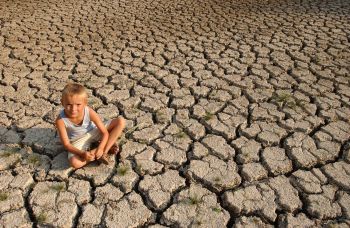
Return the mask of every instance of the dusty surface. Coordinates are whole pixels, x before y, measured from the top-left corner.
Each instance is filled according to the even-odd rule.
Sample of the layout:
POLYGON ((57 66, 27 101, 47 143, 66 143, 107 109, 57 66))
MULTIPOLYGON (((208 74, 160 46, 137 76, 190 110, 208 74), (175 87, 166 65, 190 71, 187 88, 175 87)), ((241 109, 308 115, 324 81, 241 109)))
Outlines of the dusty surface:
POLYGON ((135 227, 143 226, 162 227, 232 227, 311 226, 348 227, 350 223, 350 27, 350 0, 325 1, 264 0, 248 1, 145 0, 65 1, 43 0, 0 0, 0 227, 39 227, 44 226, 67 227, 135 227), (68 168, 66 154, 55 138, 54 120, 60 108, 60 92, 68 81, 79 82, 88 88, 90 95, 89 103, 103 118, 112 118, 122 114, 127 120, 127 128, 121 143, 121 153, 109 166, 94 164, 76 171, 68 168))

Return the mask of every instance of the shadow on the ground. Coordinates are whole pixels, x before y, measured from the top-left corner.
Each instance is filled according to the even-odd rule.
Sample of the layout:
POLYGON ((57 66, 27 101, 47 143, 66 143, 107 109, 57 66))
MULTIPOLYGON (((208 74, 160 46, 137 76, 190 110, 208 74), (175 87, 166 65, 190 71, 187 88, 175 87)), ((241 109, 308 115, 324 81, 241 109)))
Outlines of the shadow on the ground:
MULTIPOLYGON (((38 159, 43 160, 45 164, 48 162, 50 171, 54 173, 59 172, 70 172, 71 169, 67 157, 67 153, 61 143, 55 129, 49 126, 46 128, 41 125, 22 130, 24 131, 13 131, 14 127, 7 128, 0 125, 0 144, 2 147, 2 156, 0 153, 0 157, 6 162, 6 158, 11 158, 11 152, 15 153, 16 150, 6 148, 21 148, 22 154, 21 152, 22 160, 26 158, 32 163, 36 163, 38 159), (37 155, 37 158, 32 157, 37 155)), ((8 164, 9 167, 13 166, 13 164, 8 164)))

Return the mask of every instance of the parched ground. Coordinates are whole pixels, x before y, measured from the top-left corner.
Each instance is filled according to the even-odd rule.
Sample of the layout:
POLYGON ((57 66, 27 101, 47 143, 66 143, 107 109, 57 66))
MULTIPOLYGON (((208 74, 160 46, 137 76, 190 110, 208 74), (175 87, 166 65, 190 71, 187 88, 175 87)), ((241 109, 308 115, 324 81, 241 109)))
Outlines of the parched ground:
POLYGON ((346 0, 255 0, 104 0, 95 1, 85 0, 0 0, 0 227, 168 227, 295 227, 350 227, 350 1, 346 0), (70 81, 81 83, 88 88, 90 95, 89 103, 103 118, 111 118, 121 115, 127 119, 127 128, 120 142, 122 151, 109 166, 95 163, 75 171, 68 167, 66 154, 58 142, 53 123, 60 108, 61 89, 70 81))

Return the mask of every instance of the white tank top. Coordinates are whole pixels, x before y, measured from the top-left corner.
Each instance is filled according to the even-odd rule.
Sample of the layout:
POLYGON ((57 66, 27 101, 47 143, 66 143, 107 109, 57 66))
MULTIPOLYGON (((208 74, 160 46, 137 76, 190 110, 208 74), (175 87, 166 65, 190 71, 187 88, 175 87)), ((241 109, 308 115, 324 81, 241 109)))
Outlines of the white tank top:
POLYGON ((90 120, 89 109, 87 105, 84 109, 84 116, 83 121, 81 125, 76 125, 78 124, 73 123, 69 120, 65 114, 64 109, 62 109, 60 113, 60 117, 64 122, 67 132, 69 139, 72 140, 76 139, 90 131, 96 127, 94 123, 90 120))

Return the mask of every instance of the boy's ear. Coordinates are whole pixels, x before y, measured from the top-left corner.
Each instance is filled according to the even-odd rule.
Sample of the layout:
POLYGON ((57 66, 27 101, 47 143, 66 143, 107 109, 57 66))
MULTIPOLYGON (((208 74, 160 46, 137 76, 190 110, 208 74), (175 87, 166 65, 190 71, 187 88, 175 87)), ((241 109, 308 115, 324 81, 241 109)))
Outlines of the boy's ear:
POLYGON ((66 101, 66 97, 64 96, 62 96, 60 102, 61 100, 61 104, 64 106, 66 101))

